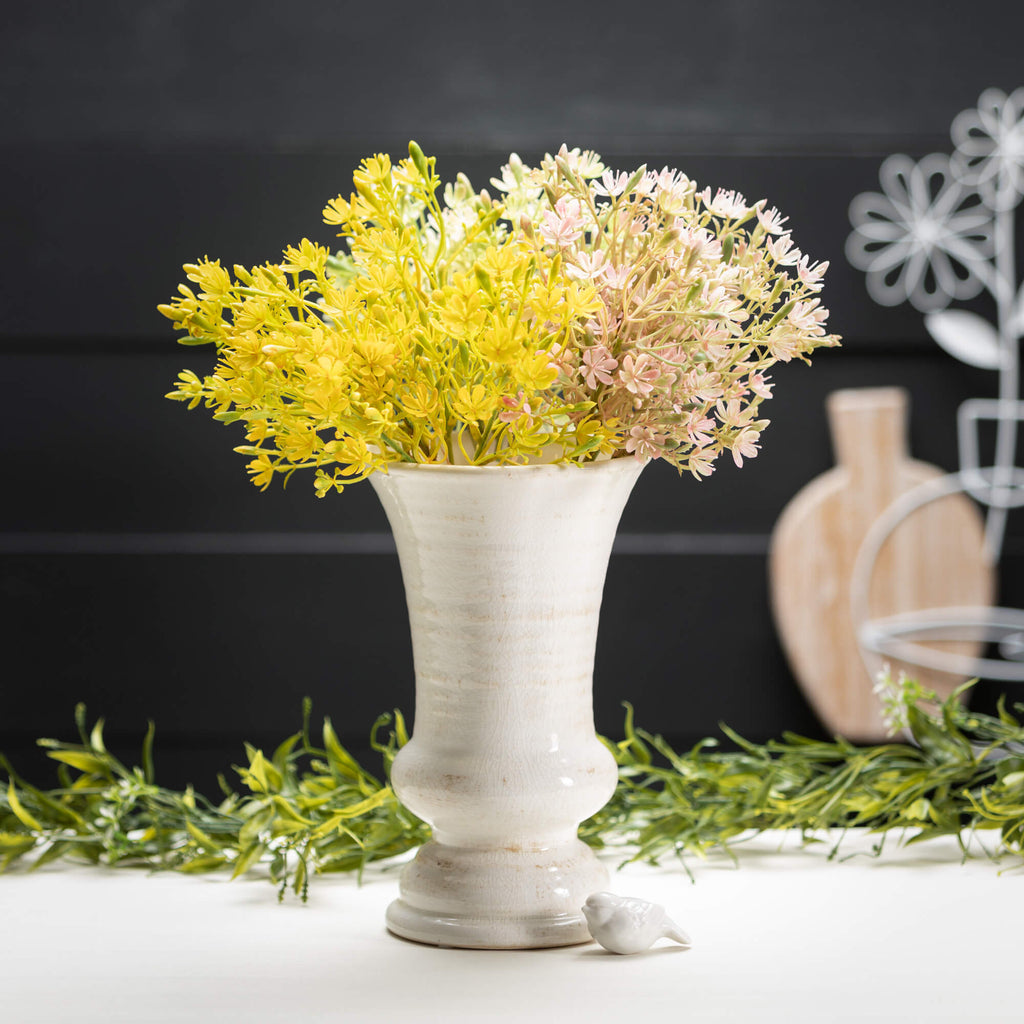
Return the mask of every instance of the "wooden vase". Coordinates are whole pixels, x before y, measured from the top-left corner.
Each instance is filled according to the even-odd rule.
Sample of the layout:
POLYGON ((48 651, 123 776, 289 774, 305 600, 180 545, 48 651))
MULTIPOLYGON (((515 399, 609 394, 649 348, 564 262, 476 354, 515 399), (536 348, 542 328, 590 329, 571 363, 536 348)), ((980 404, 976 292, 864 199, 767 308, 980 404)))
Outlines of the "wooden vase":
MULTIPOLYGON (((858 643, 857 632, 865 622, 856 618, 851 601, 851 586, 857 554, 874 523, 901 495, 944 476, 943 470, 910 457, 907 438, 909 399, 903 388, 840 389, 828 396, 827 409, 837 465, 805 486, 784 508, 772 535, 769 568, 772 608, 782 644, 797 680, 825 727, 854 741, 877 742, 888 736, 883 710, 858 643)), ((984 550, 984 525, 976 505, 962 494, 951 494, 913 513, 890 534, 872 570, 862 602, 872 618, 948 606, 988 606, 995 597, 995 574, 984 550)), ((904 670, 943 697, 965 679, 892 660, 892 672, 904 670)), ((942 644, 943 649, 974 658, 983 646, 972 640, 942 644)))

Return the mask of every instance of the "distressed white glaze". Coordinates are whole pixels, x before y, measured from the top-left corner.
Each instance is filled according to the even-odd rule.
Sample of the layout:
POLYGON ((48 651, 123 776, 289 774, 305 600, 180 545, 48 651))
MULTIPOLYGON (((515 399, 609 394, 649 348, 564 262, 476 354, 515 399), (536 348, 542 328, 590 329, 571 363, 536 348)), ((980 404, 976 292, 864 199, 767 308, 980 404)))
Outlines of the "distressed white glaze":
POLYGON ((615 792, 615 759, 596 737, 593 724, 592 677, 598 618, 607 563, 620 515, 643 464, 631 457, 578 466, 470 467, 400 465, 370 477, 391 523, 400 557, 411 626, 416 679, 415 733, 393 763, 392 782, 403 803, 432 825, 433 837, 402 872, 401 897, 388 909, 387 926, 401 936, 432 944, 484 948, 520 948, 585 943, 589 937, 580 906, 587 895, 607 884, 607 872, 576 834, 579 823, 600 809, 615 792))

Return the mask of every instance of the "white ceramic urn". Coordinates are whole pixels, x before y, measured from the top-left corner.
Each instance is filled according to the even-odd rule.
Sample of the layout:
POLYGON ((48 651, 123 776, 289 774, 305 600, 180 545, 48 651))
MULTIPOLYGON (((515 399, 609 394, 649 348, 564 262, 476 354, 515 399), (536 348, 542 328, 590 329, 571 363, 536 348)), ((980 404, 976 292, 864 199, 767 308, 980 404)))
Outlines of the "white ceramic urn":
POLYGON ((590 940, 581 907, 588 895, 608 887, 607 870, 577 837, 577 826, 611 799, 618 776, 613 756, 594 735, 592 676, 599 612, 608 560, 620 515, 643 464, 632 457, 577 466, 471 467, 400 464, 369 477, 389 517, 400 557, 411 627, 416 680, 414 734, 394 762, 391 781, 402 803, 432 826, 433 837, 403 870, 400 897, 387 909, 387 928, 403 937, 435 945, 484 948, 521 948, 566 945, 590 940))

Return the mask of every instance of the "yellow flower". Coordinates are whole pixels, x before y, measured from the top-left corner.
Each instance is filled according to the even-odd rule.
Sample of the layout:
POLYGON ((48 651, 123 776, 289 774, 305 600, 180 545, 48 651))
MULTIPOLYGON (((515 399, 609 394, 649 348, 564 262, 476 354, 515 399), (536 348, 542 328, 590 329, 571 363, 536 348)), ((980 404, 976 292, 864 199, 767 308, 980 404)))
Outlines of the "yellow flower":
POLYGON ((307 271, 313 273, 322 273, 326 267, 327 258, 329 254, 326 248, 307 239, 303 239, 298 248, 290 246, 283 251, 287 263, 282 264, 282 269, 291 272, 307 271))
POLYGON ((523 259, 523 254, 516 245, 506 244, 499 248, 494 246, 488 246, 478 263, 482 270, 490 277, 498 280, 511 276, 512 271, 523 259))
MULTIPOLYGON (((225 361, 236 370, 242 372, 253 369, 265 360, 264 346, 271 343, 276 339, 272 335, 270 339, 257 332, 244 331, 237 334, 232 340, 233 344, 231 350, 225 353, 225 361)), ((283 338, 278 340, 287 343, 289 339, 283 338)))
POLYGON ((492 363, 510 364, 516 361, 522 353, 522 346, 519 340, 514 337, 512 328, 508 325, 501 324, 485 330, 476 338, 475 343, 476 348, 485 359, 492 363))
POLYGON ((554 383, 558 376, 558 368, 550 364, 550 358, 547 352, 542 351, 529 354, 519 361, 514 370, 517 384, 527 391, 544 391, 554 383))
POLYGON ((477 384, 470 388, 464 385, 458 388, 452 405, 455 412, 463 421, 474 422, 486 421, 497 411, 500 397, 489 393, 483 385, 477 384))
POLYGON ((189 402, 188 409, 194 409, 201 402, 204 394, 202 382, 193 371, 186 370, 179 373, 176 389, 164 396, 172 400, 189 402))
POLYGON ((221 267, 219 261, 211 261, 205 259, 198 264, 184 266, 188 279, 200 285, 204 297, 222 297, 230 291, 232 283, 231 278, 227 271, 221 267))
POLYGON ((251 477, 252 483, 262 490, 266 490, 273 478, 275 470, 268 455, 261 453, 248 464, 247 470, 251 477))
POLYGON ((334 199, 330 200, 321 213, 326 224, 342 225, 348 222, 353 214, 352 203, 356 199, 353 194, 350 198, 352 202, 346 201, 340 194, 334 199))
POLYGON ((251 297, 246 299, 234 309, 234 326, 241 331, 255 331, 267 326, 272 323, 273 315, 270 305, 264 297, 251 297))
POLYGON ((315 431, 302 424, 294 423, 276 437, 276 444, 278 449, 290 463, 301 463, 310 461, 322 445, 322 440, 315 431))
POLYGON ((275 431, 269 421, 265 417, 248 421, 248 428, 245 436, 247 440, 258 443, 275 435, 275 431))
POLYGON ((487 314, 483 306, 486 296, 473 281, 463 274, 456 274, 454 286, 446 287, 434 295, 434 305, 437 317, 446 332, 456 339, 465 340, 473 338, 481 329, 487 318, 487 314))
POLYGON ((336 489, 340 493, 343 491, 344 487, 340 479, 337 475, 331 476, 321 469, 318 469, 315 474, 314 485, 316 496, 322 498, 332 489, 336 489))
POLYGON ((399 183, 410 187, 414 187, 422 181, 421 175, 414 162, 411 158, 405 158, 396 165, 393 170, 393 180, 399 183))
POLYGON ((371 376, 380 380, 388 376, 394 366, 398 356, 397 349, 390 339, 377 335, 356 339, 354 347, 354 354, 357 360, 358 369, 371 376))
POLYGON ((428 420, 440 417, 443 413, 443 406, 440 396, 435 388, 423 382, 418 382, 410 386, 409 390, 399 397, 399 402, 409 416, 420 419, 428 420))
POLYGON ((372 452, 364 440, 355 436, 347 435, 338 440, 330 442, 325 446, 325 452, 342 465, 340 473, 345 476, 366 476, 386 461, 378 453, 372 452))

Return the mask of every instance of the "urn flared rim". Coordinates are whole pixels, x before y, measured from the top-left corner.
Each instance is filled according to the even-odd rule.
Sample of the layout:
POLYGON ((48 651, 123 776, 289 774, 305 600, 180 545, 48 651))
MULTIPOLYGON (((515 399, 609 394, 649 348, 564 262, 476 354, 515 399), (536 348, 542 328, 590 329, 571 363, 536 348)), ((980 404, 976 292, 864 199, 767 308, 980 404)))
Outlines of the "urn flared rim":
POLYGON ((622 472, 626 464, 638 469, 646 465, 649 460, 639 459, 631 455, 627 455, 583 463, 573 463, 561 462, 520 465, 512 464, 484 465, 456 465, 448 463, 417 463, 395 462, 389 463, 368 478, 371 482, 378 476, 386 476, 394 472, 403 473, 411 472, 438 475, 449 473, 464 476, 472 476, 485 473, 490 474, 505 471, 535 475, 580 471, 597 472, 613 467, 622 472))

